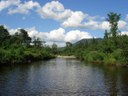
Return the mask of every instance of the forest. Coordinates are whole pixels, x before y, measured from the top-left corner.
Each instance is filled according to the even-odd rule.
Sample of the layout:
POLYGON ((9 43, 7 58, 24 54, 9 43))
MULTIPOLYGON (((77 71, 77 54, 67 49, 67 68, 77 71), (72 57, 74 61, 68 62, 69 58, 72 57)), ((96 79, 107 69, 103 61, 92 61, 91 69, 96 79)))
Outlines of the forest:
POLYGON ((87 62, 105 64, 110 65, 123 66, 127 66, 128 64, 128 36, 126 35, 121 34, 121 32, 118 27, 118 21, 120 20, 121 16, 122 15, 113 12, 109 12, 111 13, 107 14, 108 17, 105 19, 109 22, 110 26, 110 30, 105 30, 104 34, 104 38, 100 38, 84 39, 84 41, 82 42, 78 42, 77 44, 73 44, 70 42, 66 42, 66 47, 61 50, 60 54, 65 55, 74 55, 78 58, 87 62))
POLYGON ((52 48, 48 47, 50 46, 45 46, 43 42, 43 41, 40 40, 40 38, 35 37, 33 41, 32 38, 30 38, 26 30, 22 29, 19 29, 14 35, 10 35, 8 31, 5 27, 1 25, 0 28, 0 65, 9 65, 23 63, 31 63, 33 61, 42 60, 51 59, 49 58, 53 58, 56 56, 52 53, 54 53, 52 48))

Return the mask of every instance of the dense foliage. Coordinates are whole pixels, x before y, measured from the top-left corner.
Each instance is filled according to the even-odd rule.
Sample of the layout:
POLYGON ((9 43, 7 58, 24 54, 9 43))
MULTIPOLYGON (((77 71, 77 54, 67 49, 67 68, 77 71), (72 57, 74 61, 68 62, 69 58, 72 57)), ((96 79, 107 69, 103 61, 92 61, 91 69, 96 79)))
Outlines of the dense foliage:
POLYGON ((54 55, 52 50, 53 49, 47 46, 43 46, 42 44, 43 44, 41 40, 40 39, 35 37, 33 41, 28 35, 27 31, 23 29, 19 29, 14 35, 10 35, 8 31, 4 26, 0 26, 0 65, 9 65, 17 63, 26 63, 38 60, 46 59, 50 59, 50 58, 54 57, 54 55))
POLYGON ((68 55, 75 55, 77 58, 82 59, 88 62, 97 63, 108 64, 112 65, 116 65, 127 66, 128 64, 128 36, 120 34, 120 32, 118 28, 118 22, 120 19, 120 14, 114 13, 112 12, 108 14, 107 22, 108 21, 110 25, 110 30, 105 30, 104 37, 104 38, 100 40, 95 38, 88 40, 84 40, 84 43, 80 43, 73 46, 66 46, 61 53, 61 54, 65 54, 64 53, 68 55))

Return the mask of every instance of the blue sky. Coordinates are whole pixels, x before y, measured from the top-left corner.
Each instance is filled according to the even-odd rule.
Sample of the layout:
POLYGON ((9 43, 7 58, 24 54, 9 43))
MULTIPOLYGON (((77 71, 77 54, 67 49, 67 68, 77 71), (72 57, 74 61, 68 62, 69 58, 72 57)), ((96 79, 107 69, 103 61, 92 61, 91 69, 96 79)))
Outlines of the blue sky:
POLYGON ((47 44, 57 43, 59 46, 63 46, 65 42, 69 41, 73 43, 81 39, 85 38, 100 37, 102 38, 104 34, 105 29, 109 30, 109 23, 104 19, 106 18, 108 13, 111 12, 115 12, 121 14, 121 19, 119 22, 119 27, 123 34, 127 34, 128 32, 128 1, 126 0, 97 0, 0 0, 0 23, 1 25, 5 25, 8 29, 10 33, 10 34, 14 34, 17 30, 19 28, 23 28, 27 30, 31 38, 35 37, 34 36, 38 37, 47 42, 47 44))

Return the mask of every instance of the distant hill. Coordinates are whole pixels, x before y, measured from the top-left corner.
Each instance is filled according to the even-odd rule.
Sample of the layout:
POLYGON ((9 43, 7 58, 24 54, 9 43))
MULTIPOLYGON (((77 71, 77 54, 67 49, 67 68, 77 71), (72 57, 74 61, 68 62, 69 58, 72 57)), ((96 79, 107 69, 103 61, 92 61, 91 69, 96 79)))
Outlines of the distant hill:
MULTIPOLYGON (((87 42, 88 44, 91 43, 93 40, 93 38, 89 39, 84 39, 80 40, 73 44, 74 46, 78 45, 82 45, 80 44, 85 45, 87 42)), ((95 38, 95 40, 99 42, 100 40, 101 42, 102 38, 95 38)))
MULTIPOLYGON (((93 38, 90 39, 82 39, 73 44, 73 46, 82 45, 86 44, 87 42, 88 44, 92 42, 93 38)), ((59 47, 58 50, 60 51, 64 50, 65 47, 59 47)), ((101 42, 102 38, 95 38, 95 40, 99 42, 100 40, 101 42)))

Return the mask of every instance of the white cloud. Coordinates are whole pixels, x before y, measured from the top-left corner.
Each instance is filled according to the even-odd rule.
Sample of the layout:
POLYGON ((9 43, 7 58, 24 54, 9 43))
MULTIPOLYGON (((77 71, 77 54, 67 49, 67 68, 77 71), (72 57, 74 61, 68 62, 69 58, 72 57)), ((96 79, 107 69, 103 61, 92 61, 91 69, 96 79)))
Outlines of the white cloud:
MULTIPOLYGON (((92 38, 91 34, 90 33, 78 30, 72 30, 68 32, 64 31, 66 30, 62 28, 55 29, 48 32, 41 32, 37 31, 35 27, 30 27, 32 28, 26 28, 25 30, 29 31, 28 32, 28 34, 31 38, 38 37, 43 41, 46 41, 46 44, 52 45, 54 43, 58 44, 58 46, 64 46, 65 44, 65 42, 69 42, 74 43, 82 39, 87 38, 92 38)), ((17 29, 9 29, 9 33, 12 35, 16 33, 17 31, 18 33, 18 29, 21 29, 19 28, 17 29)))
MULTIPOLYGON (((110 30, 110 25, 108 21, 98 21, 90 20, 89 22, 85 22, 82 26, 85 28, 91 29, 94 30, 99 30, 97 29, 104 30, 110 30)), ((126 29, 127 27, 127 23, 125 21, 121 20, 118 22, 118 25, 119 29, 126 29)))
POLYGON ((9 31, 10 35, 14 35, 17 31, 17 29, 10 29, 9 31))
POLYGON ((123 31, 122 30, 121 35, 128 35, 128 31, 123 31))
POLYGON ((108 21, 103 21, 101 24, 101 29, 105 30, 109 30, 110 29, 110 25, 108 21))
MULTIPOLYGON (((108 21, 103 21, 99 27, 99 29, 105 30, 109 30, 110 29, 110 25, 108 21)), ((127 23, 125 21, 121 20, 118 22, 118 26, 119 30, 122 29, 126 29, 127 25, 127 23)))
POLYGON ((45 40, 47 43, 48 44, 52 45, 54 43, 58 44, 60 46, 64 46, 65 44, 65 42, 69 42, 73 43, 79 40, 86 38, 92 38, 92 36, 87 32, 82 31, 78 30, 73 30, 66 33, 64 29, 63 28, 59 28, 54 30, 52 30, 49 32, 39 32, 34 28, 36 27, 31 27, 33 28, 27 28, 27 29, 29 36, 33 38, 35 36, 41 38, 41 40, 45 40))
POLYGON ((68 34, 65 34, 65 42, 72 42, 73 43, 82 39, 87 38, 92 38, 92 36, 87 32, 82 31, 78 30, 73 30, 66 33, 68 34))
POLYGON ((1 11, 12 6, 14 6, 19 5, 20 1, 21 0, 1 0, 0 3, 0 11, 1 11))
POLYGON ((84 28, 96 30, 97 29, 99 29, 99 22, 92 20, 89 21, 84 23, 83 26, 84 28))
POLYGON ((56 29, 49 32, 39 32, 34 28, 36 27, 31 27, 33 28, 27 28, 27 29, 29 36, 33 38, 35 36, 41 38, 42 40, 51 41, 59 42, 63 41, 65 36, 64 37, 65 30, 62 28, 56 29))
POLYGON ((118 25, 119 29, 125 29, 127 24, 125 21, 121 20, 118 22, 118 25))
POLYGON ((10 35, 14 35, 17 31, 18 32, 20 31, 18 30, 22 28, 13 29, 6 28, 9 30, 10 35))
POLYGON ((16 13, 25 14, 29 13, 29 10, 32 10, 34 8, 39 8, 40 6, 38 2, 34 2, 31 0, 27 2, 22 3, 24 4, 21 3, 15 8, 12 9, 12 8, 9 9, 8 14, 15 14, 16 13))
POLYGON ((62 20, 67 18, 71 15, 72 11, 69 9, 65 9, 63 5, 58 1, 52 1, 48 3, 47 3, 41 8, 38 10, 37 11, 38 14, 43 18, 48 18, 56 20, 62 20))
POLYGON ((40 36, 38 31, 37 31, 35 27, 30 27, 32 28, 26 28, 26 30, 27 30, 30 37, 33 38, 36 36, 37 37, 39 37, 40 36))
POLYGON ((60 42, 64 40, 65 34, 65 30, 62 28, 60 28, 49 32, 48 35, 48 40, 53 41, 55 41, 60 42))
MULTIPOLYGON (((71 28, 82 28, 94 30, 105 30, 105 29, 109 30, 110 28, 109 23, 106 21, 102 21, 103 17, 97 16, 89 16, 88 14, 84 13, 81 11, 73 11, 69 9, 65 9, 63 4, 58 1, 52 1, 47 3, 43 6, 41 7, 38 2, 31 0, 26 1, 22 2, 20 1, 22 0, 1 0, 0 3, 0 11, 1 11, 6 8, 9 8, 8 13, 11 14, 19 13, 22 14, 26 14, 30 12, 30 10, 37 9, 37 13, 43 18, 45 19, 48 18, 53 19, 59 21, 60 21, 62 27, 71 28)), ((122 20, 120 20, 118 24, 120 30, 128 29, 128 25, 126 21, 122 20)), ((125 19, 128 20, 128 14, 127 14, 125 19)), ((23 17, 22 20, 25 20, 25 17, 23 17)))
POLYGON ((58 1, 52 1, 47 3, 36 11, 38 12, 37 13, 44 19, 48 18, 53 19, 59 21, 61 21, 61 25, 62 27, 77 28, 81 27, 91 29, 95 29, 99 28, 98 22, 93 20, 101 17, 97 16, 89 16, 89 15, 84 13, 81 11, 73 11, 69 9, 65 9, 63 5, 64 4, 62 4, 58 1))
MULTIPOLYGON (((62 27, 71 28, 82 28, 96 30, 105 30, 105 29, 109 30, 110 28, 109 23, 107 21, 103 21, 103 19, 105 19, 104 17, 96 16, 89 16, 88 14, 84 13, 81 11, 73 11, 69 9, 65 9, 63 5, 63 4, 58 1, 53 1, 46 3, 46 4, 38 9, 37 12, 43 19, 49 18, 52 19, 59 21, 61 21, 61 25, 62 27)), ((122 29, 126 27, 127 23, 125 21, 121 20, 119 22, 119 28, 122 29)))
POLYGON ((62 23, 62 26, 67 27, 81 27, 81 24, 85 17, 85 14, 84 13, 80 11, 75 11, 77 12, 72 12, 72 15, 66 20, 62 23))

